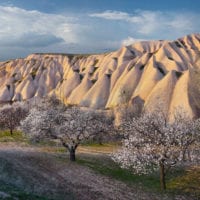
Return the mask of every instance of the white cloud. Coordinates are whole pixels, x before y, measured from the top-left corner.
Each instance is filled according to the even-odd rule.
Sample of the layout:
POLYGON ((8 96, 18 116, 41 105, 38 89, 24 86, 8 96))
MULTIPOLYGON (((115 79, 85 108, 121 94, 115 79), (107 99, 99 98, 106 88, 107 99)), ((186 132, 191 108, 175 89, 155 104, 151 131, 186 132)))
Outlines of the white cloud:
MULTIPOLYGON (((0 45, 0 59, 6 59, 10 57, 19 57, 24 56, 32 52, 67 52, 74 53, 101 52, 116 49, 120 46, 120 40, 113 38, 114 29, 110 26, 110 35, 103 31, 101 33, 99 29, 103 30, 105 24, 101 22, 98 26, 95 22, 95 19, 89 21, 87 15, 79 13, 76 17, 72 17, 72 15, 64 14, 51 14, 40 12, 36 10, 26 10, 21 8, 10 6, 0 6, 0 45)), ((121 17, 123 17, 123 13, 121 13, 121 17)), ((120 13, 116 13, 117 16, 120 13)))
POLYGON ((172 33, 179 33, 179 35, 188 33, 193 32, 197 32, 197 28, 199 31, 200 21, 199 23, 200 14, 196 13, 191 13, 187 12, 183 13, 177 12, 169 12, 153 11, 137 10, 130 14, 130 13, 121 12, 117 11, 112 11, 108 10, 110 11, 105 11, 101 13, 95 13, 88 15, 91 17, 96 17, 108 20, 115 20, 129 23, 129 24, 133 26, 131 27, 135 32, 135 34, 139 34, 148 36, 153 35, 160 34, 161 37, 169 35, 168 36, 170 37, 174 35, 176 35, 172 33))
POLYGON ((111 11, 109 10, 101 13, 97 13, 89 14, 90 17, 96 17, 112 20, 127 20, 125 19, 129 18, 129 14, 124 12, 115 11, 111 11))
POLYGON ((45 13, 35 10, 27 10, 12 6, 0 6, 0 60, 16 57, 21 57, 33 52, 66 52, 75 53, 102 52, 119 48, 122 45, 126 45, 131 44, 143 38, 142 40, 157 39, 175 39, 190 33, 200 31, 200 14, 196 13, 183 13, 152 11, 137 10, 132 13, 129 13, 117 11, 107 11, 99 13, 86 14, 80 13, 71 13, 53 14, 45 13))
POLYGON ((121 45, 123 46, 127 46, 132 44, 136 42, 143 41, 146 39, 137 39, 129 36, 129 37, 123 40, 122 39, 121 45))
POLYGON ((41 41, 40 35, 42 37, 47 36, 51 45, 50 39, 56 42, 55 38, 61 38, 58 41, 62 40, 68 43, 77 42, 76 30, 77 28, 76 19, 74 18, 68 17, 61 15, 43 13, 38 11, 30 11, 15 7, 8 7, 0 6, 0 43, 6 44, 6 42, 10 43, 10 41, 17 41, 22 40, 23 36, 27 36, 23 39, 29 40, 28 39, 35 41, 37 43, 37 39, 41 41), (29 39, 28 37, 29 33, 30 35, 29 39))

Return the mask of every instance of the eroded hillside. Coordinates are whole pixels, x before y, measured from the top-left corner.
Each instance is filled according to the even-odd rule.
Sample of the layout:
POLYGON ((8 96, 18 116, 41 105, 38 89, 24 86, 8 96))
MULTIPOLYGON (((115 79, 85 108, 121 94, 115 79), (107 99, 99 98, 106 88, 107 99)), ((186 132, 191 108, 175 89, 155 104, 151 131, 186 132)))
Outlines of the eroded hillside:
POLYGON ((24 59, 18 59, 0 63, 0 102, 24 100, 29 99, 35 96, 42 97, 49 95, 55 94, 69 104, 98 109, 110 108, 127 101, 134 106, 142 105, 144 108, 152 110, 162 102, 164 112, 173 113, 176 108, 180 106, 184 107, 191 116, 198 115, 200 107, 198 101, 200 94, 198 87, 198 78, 195 78, 195 85, 191 74, 197 74, 200 67, 200 34, 192 34, 173 41, 154 41, 138 42, 120 49, 114 52, 96 55, 45 54, 33 54, 24 59))

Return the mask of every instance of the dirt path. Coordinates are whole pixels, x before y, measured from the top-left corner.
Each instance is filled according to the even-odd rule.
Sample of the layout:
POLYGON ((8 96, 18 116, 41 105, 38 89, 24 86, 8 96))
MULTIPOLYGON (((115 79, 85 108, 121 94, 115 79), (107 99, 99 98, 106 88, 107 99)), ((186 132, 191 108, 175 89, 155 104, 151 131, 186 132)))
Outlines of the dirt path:
MULTIPOLYGON (((143 192, 139 189, 129 187, 123 183, 95 173, 86 167, 68 161, 66 156, 66 160, 58 159, 56 154, 42 152, 38 149, 26 147, 21 148, 17 147, 4 146, 0 146, 0 180, 7 184, 11 184, 20 188, 27 192, 45 196, 51 199, 64 200, 76 199, 79 200, 134 200, 167 199, 167 197, 163 197, 143 192)), ((0 191, 4 196, 10 194, 5 194, 4 191, 0 191)))

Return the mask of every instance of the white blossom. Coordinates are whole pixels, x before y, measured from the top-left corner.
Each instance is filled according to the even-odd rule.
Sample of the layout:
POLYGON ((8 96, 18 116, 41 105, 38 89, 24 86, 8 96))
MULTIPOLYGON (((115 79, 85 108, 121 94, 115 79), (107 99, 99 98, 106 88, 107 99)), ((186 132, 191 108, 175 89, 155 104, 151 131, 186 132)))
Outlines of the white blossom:
POLYGON ((200 127, 200 119, 194 120, 191 119, 181 110, 178 111, 173 122, 169 122, 166 116, 162 112, 146 113, 138 118, 132 118, 131 120, 125 121, 123 123, 119 128, 126 138, 123 141, 122 149, 116 153, 112 155, 113 160, 118 163, 123 167, 132 169, 135 173, 144 174, 154 171, 158 169, 160 164, 163 164, 166 170, 175 165, 181 164, 184 162, 199 161, 200 141, 199 142, 200 135, 199 131, 200 127))
POLYGON ((9 129, 11 134, 12 134, 14 129, 18 127, 20 125, 20 121, 26 117, 28 112, 28 105, 26 103, 22 102, 17 102, 12 104, 7 104, 0 108, 0 127, 3 129, 9 129))
POLYGON ((63 145, 71 152, 73 149, 74 153, 76 149, 81 142, 92 137, 96 135, 100 132, 105 132, 105 133, 109 131, 112 125, 112 120, 107 117, 101 113, 90 110, 83 110, 77 107, 68 107, 57 101, 51 99, 50 101, 43 105, 39 105, 39 106, 32 109, 27 117, 21 124, 21 129, 31 138, 38 140, 46 138, 50 138, 59 139, 63 145))

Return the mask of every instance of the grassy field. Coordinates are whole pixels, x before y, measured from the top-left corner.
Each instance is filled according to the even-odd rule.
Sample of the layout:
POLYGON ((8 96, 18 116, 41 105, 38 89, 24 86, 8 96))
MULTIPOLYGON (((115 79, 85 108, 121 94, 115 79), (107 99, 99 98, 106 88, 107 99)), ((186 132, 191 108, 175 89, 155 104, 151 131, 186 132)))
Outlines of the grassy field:
POLYGON ((28 141, 23 135, 20 131, 14 131, 12 135, 11 135, 9 130, 4 130, 6 131, 0 131, 0 142, 28 142, 28 141))
MULTIPOLYGON (((130 185, 136 185, 141 187, 147 191, 152 191, 158 193, 163 193, 160 189, 159 174, 155 173, 148 175, 138 175, 134 174, 128 170, 121 168, 108 157, 91 157, 91 155, 83 155, 76 161, 81 165, 86 166, 98 173, 121 181, 130 185)), ((166 178, 167 184, 167 189, 165 193, 173 196, 176 195, 182 195, 180 194, 186 195, 193 196, 200 199, 200 166, 192 166, 183 168, 173 169, 168 173, 166 178)))
MULTIPOLYGON (((59 194, 62 194, 64 190, 62 187, 67 188, 69 184, 66 182, 72 177, 68 174, 72 169, 71 173, 77 174, 73 170, 77 168, 77 171, 83 172, 84 180, 91 176, 94 176, 94 181, 100 177, 100 179, 113 182, 117 185, 122 182, 121 188, 125 187, 125 184, 130 190, 130 195, 132 190, 142 191, 148 196, 151 194, 155 196, 151 199, 163 199, 176 199, 176 196, 181 196, 181 199, 200 199, 200 166, 194 166, 176 169, 171 170, 167 175, 167 189, 164 193, 160 191, 159 182, 159 173, 138 176, 126 169, 122 169, 115 163, 111 160, 109 154, 118 149, 120 144, 116 143, 112 143, 100 145, 95 143, 89 143, 79 146, 77 154, 77 162, 72 165, 68 160, 68 154, 65 148, 54 142, 49 143, 47 142, 40 143, 34 146, 19 132, 14 132, 13 136, 7 131, 4 132, 0 132, 0 156, 1 154, 0 162, 2 163, 0 166, 0 200, 2 195, 6 199, 23 199, 48 200, 52 199, 44 192, 37 192, 38 189, 32 191, 30 185, 44 183, 48 189, 49 186, 48 192, 53 187, 61 184, 61 186, 59 194), (61 178, 66 179, 62 185, 60 182, 60 172, 64 164, 67 171, 63 173, 61 178), (56 181, 52 182, 45 176, 52 176, 56 181), (34 177, 30 176, 30 181, 26 176, 31 172, 34 177), (21 149, 16 151, 15 147, 17 150, 20 146, 21 149), (21 170, 19 166, 23 167, 21 172, 21 170), (44 180, 40 178, 44 176, 44 180)), ((79 182, 72 183, 79 186, 78 191, 85 190, 86 185, 82 186, 82 177, 78 177, 80 178, 79 182)), ((94 195, 93 190, 95 189, 91 189, 91 196, 94 195)), ((72 187, 71 190, 72 193, 76 193, 72 187)), ((96 200, 102 194, 97 195, 96 200)), ((62 199, 58 197, 59 198, 52 198, 57 200, 62 199)))
MULTIPOLYGON (((80 146, 78 150, 77 163, 80 165, 85 166, 102 175, 107 176, 112 178, 123 182, 131 186, 136 185, 142 188, 147 191, 151 191, 162 194, 163 192, 160 190, 159 173, 155 173, 148 175, 138 175, 133 173, 127 169, 123 169, 117 164, 112 161, 109 154, 115 151, 119 148, 119 143, 109 143, 101 145, 96 143, 85 144, 80 146)), ((191 167, 179 168, 172 168, 168 173, 166 178, 167 184, 167 189, 165 193, 173 196, 182 194, 197 197, 195 198, 200 198, 200 166, 189 166, 191 167)), ((44 151, 61 153, 66 152, 66 149, 62 147, 51 147, 47 145, 46 147, 42 147, 44 151)))

